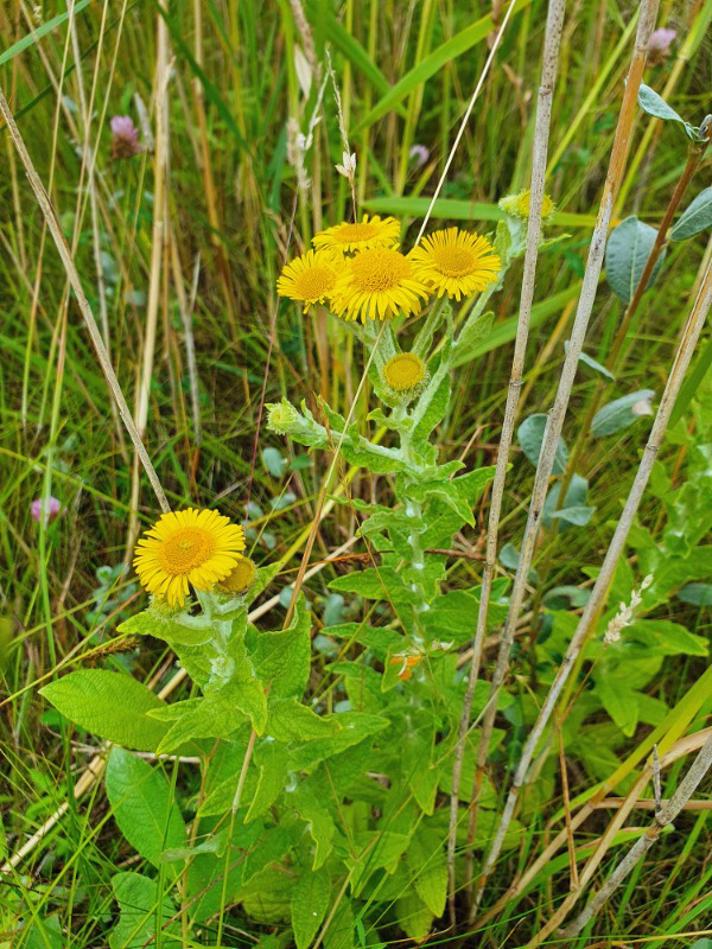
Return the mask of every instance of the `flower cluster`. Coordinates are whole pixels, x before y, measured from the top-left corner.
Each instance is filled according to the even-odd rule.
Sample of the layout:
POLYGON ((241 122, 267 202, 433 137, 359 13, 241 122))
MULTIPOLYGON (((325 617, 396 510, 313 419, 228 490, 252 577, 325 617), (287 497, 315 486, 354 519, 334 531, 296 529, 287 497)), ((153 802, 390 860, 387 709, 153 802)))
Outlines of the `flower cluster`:
POLYGON ((313 239, 314 249, 286 264, 276 284, 280 296, 302 303, 305 312, 317 304, 325 304, 336 315, 346 320, 380 320, 402 314, 407 316, 417 314, 431 296, 447 296, 457 300, 483 290, 497 279, 501 266, 500 259, 488 238, 454 228, 436 231, 406 255, 399 248, 400 224, 395 218, 364 215, 360 222, 344 222, 318 233, 313 239))
POLYGON ((183 511, 166 513, 139 540, 135 550, 134 565, 140 581, 148 591, 174 608, 182 608, 189 594, 190 586, 199 591, 208 591, 217 588, 224 592, 236 593, 243 592, 253 581, 255 574, 254 563, 241 555, 245 548, 244 530, 216 511, 189 508, 183 511))

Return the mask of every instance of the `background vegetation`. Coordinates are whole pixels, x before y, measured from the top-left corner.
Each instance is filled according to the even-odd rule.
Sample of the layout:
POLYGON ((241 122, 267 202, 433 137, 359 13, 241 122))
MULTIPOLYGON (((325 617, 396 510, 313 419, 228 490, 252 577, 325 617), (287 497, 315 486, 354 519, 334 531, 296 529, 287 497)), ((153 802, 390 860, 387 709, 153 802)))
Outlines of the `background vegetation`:
MULTIPOLYGON (((451 0, 314 2, 299 4, 199 0, 158 5, 147 0, 78 0, 69 18, 64 4, 11 1, 0 9, 0 83, 58 213, 90 302, 110 344, 113 363, 172 505, 217 506, 236 521, 248 519, 253 556, 260 565, 283 560, 268 621, 280 627, 330 458, 306 452, 261 429, 263 402, 324 396, 346 416, 363 372, 362 352, 347 327, 325 314, 310 318, 275 298, 275 279, 283 260, 309 244, 313 232, 350 214, 349 183, 334 169, 344 153, 343 129, 357 158, 355 193, 360 209, 400 215, 407 244, 415 235, 488 52, 493 13, 483 4, 451 0), (134 157, 117 157, 109 122, 114 115, 131 115, 143 147, 134 157), (294 162, 295 125, 313 139, 300 187, 294 162)), ((0 882, 0 945, 104 946, 116 918, 111 877, 140 861, 117 832, 101 783, 75 801, 76 782, 98 747, 86 733, 71 731, 37 694, 38 687, 69 669, 97 666, 127 670, 152 686, 166 683, 176 660, 156 641, 114 642, 117 623, 144 600, 126 563, 139 526, 154 520, 157 506, 114 410, 62 268, 7 132, 0 126, 0 319, 1 346, 0 541, 2 545, 0 855, 13 855, 66 802, 64 815, 0 882), (51 522, 32 518, 31 501, 52 494, 62 510, 51 522)), ((547 189, 559 207, 540 257, 521 418, 548 410, 556 387, 607 164, 635 27, 635 4, 582 0, 567 10, 552 122, 547 189)), ((595 511, 585 529, 547 530, 538 549, 529 610, 517 635, 503 740, 492 762, 494 786, 503 797, 550 663, 558 662, 568 628, 558 626, 543 658, 539 607, 575 611, 605 550, 647 436, 645 415, 604 438, 591 437, 589 411, 604 382, 589 366, 578 374, 565 432, 595 511)), ((703 576, 678 575, 648 607, 653 620, 678 624, 694 637, 678 649, 649 647, 649 654, 602 658, 580 688, 605 679, 612 696, 567 724, 562 741, 571 798, 607 776, 641 744, 665 709, 675 708, 707 669, 710 591, 703 576), (614 709, 616 695, 631 683, 641 696, 635 714, 614 709)), ((519 0, 432 217, 492 231, 501 197, 527 186, 546 6, 541 0, 519 0)), ((611 603, 628 602, 635 584, 704 544, 710 527, 712 415, 705 341, 656 472, 611 603)), ((685 946, 709 921, 709 809, 685 812, 579 943, 632 945, 646 937, 685 946)), ((438 439, 444 460, 462 459, 469 468, 493 464, 511 361, 522 266, 514 265, 494 302, 494 322, 474 361, 458 370, 438 439)), ((648 389, 660 395, 697 280, 712 247, 704 233, 671 246, 654 290, 644 296, 605 392, 606 400, 648 389)), ((669 52, 651 57, 644 79, 696 126, 709 109, 711 4, 663 2, 657 23, 678 31, 669 52)), ((674 128, 640 112, 615 215, 658 224, 687 158, 686 139, 674 128)), ((523 840, 499 862, 484 906, 491 905, 559 825, 564 788, 553 761, 528 793, 523 840)), ((523 945, 546 921, 567 890, 544 873, 518 901, 469 938, 494 946, 523 945)), ((517 445, 502 520, 502 576, 511 576, 535 470, 517 445)), ((363 615, 363 601, 328 591, 329 579, 360 567, 353 562, 329 564, 305 584, 317 621, 326 626, 363 615)), ((447 566, 451 589, 478 583, 487 512, 486 493, 447 566)), ((584 351, 606 366, 624 306, 607 285, 601 285, 584 351)), ((352 538, 359 521, 354 503, 335 505, 316 535, 314 565, 352 538)), ((230 910, 222 944, 253 945, 271 932, 230 910)), ((310 687, 339 689, 327 642, 315 637, 310 687)), ((389 499, 389 480, 356 471, 348 481, 348 499, 389 499)), ((359 935, 362 945, 404 938, 396 926, 359 935)), ((354 416, 368 432, 369 384, 364 385, 354 416)), ((187 767, 172 777, 187 800, 195 777, 187 767)), ((596 840, 607 819, 595 812, 583 832, 596 840)), ((709 164, 702 163, 687 199, 708 184, 709 164)), ((704 727, 711 702, 702 701, 689 731, 704 727)), ((485 677, 489 679, 497 644, 488 645, 485 677)), ((682 763, 665 776, 668 797, 682 763)), ((600 873, 616 864, 612 851, 600 873)))

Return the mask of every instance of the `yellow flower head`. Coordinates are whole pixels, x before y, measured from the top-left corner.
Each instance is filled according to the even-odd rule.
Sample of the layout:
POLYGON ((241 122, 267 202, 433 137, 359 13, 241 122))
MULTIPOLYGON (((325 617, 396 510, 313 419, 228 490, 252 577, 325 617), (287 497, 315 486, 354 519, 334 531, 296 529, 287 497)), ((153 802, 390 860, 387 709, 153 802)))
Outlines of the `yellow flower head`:
POLYGON ((285 265, 277 282, 277 290, 279 295, 304 304, 304 312, 308 311, 310 307, 328 300, 336 282, 337 272, 333 254, 310 250, 285 265))
POLYGON ((394 247, 398 245, 400 234, 400 224, 395 218, 389 217, 382 219, 376 215, 369 219, 369 215, 364 215, 361 222, 350 223, 344 222, 329 228, 317 234, 313 239, 313 243, 316 248, 332 249, 343 253, 379 247, 394 247))
POLYGON ((241 557, 229 575, 218 584, 221 591, 229 593, 238 594, 245 592, 252 584, 256 578, 257 574, 257 567, 253 560, 247 557, 241 557))
POLYGON ((436 292, 438 297, 446 295, 459 301, 461 297, 482 291, 497 278, 501 265, 500 259, 487 238, 454 227, 437 231, 425 238, 409 255, 414 263, 416 276, 425 283, 432 292, 436 292))
POLYGON ((384 379, 390 388, 399 392, 408 392, 418 387, 424 380, 426 373, 426 367, 422 359, 413 352, 399 353, 387 361, 383 369, 384 379))
MULTIPOLYGON (((499 203, 501 208, 510 215, 521 218, 523 220, 527 220, 530 212, 530 190, 528 189, 516 195, 508 196, 502 199, 499 203)), ((554 202, 549 195, 544 194, 542 202, 542 219, 545 223, 552 216, 556 209, 554 202)))
POLYGON ((209 590, 218 582, 227 578, 240 560, 240 554, 245 548, 244 532, 241 527, 234 524, 226 517, 213 510, 198 510, 190 508, 183 511, 163 514, 152 528, 145 532, 135 548, 134 566, 141 583, 149 592, 166 601, 171 607, 182 607, 189 593, 189 584, 198 590, 209 590))
POLYGON ((361 251, 352 258, 346 258, 332 297, 331 305, 333 313, 347 320, 361 319, 365 323, 367 319, 381 319, 401 313, 408 315, 420 312, 421 298, 427 298, 428 292, 422 281, 416 275, 413 263, 397 250, 386 248, 374 248, 361 251))

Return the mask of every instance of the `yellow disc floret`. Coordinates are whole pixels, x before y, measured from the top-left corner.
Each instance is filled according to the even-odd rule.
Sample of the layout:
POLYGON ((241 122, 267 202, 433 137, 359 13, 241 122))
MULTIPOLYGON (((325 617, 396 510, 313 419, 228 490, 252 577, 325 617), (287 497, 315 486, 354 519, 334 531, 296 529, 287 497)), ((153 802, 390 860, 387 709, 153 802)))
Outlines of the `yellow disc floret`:
POLYGON ((345 259, 343 269, 337 281, 331 303, 333 312, 347 320, 383 319, 401 312, 405 315, 419 312, 422 300, 429 295, 424 283, 416 277, 413 263, 396 249, 376 248, 362 251, 352 258, 345 259))
POLYGON ((228 576, 219 583, 219 588, 224 592, 239 594, 245 592, 252 584, 256 578, 257 574, 257 567, 252 559, 245 557, 241 557, 236 565, 228 576))
POLYGON ((446 295, 459 301, 461 297, 480 292, 497 279, 502 264, 489 240, 483 236, 453 228, 438 230, 425 239, 408 255, 414 264, 416 275, 439 297, 446 295))
POLYGON ((189 585, 200 591, 211 589, 217 582, 225 579, 238 564, 241 552, 245 549, 244 533, 241 527, 232 523, 228 518, 212 510, 198 510, 190 508, 183 511, 163 514, 152 528, 145 532, 135 548, 134 566, 140 581, 147 590, 173 607, 182 607, 189 593, 189 585))
POLYGON ((399 392, 408 392, 418 387, 424 379, 426 374, 426 367, 422 359, 413 352, 399 353, 387 361, 383 369, 384 379, 390 388, 399 392))
POLYGON ((364 215, 361 222, 343 222, 318 233, 313 239, 313 243, 316 248, 336 250, 342 253, 378 247, 394 247, 398 245, 400 234, 400 224, 395 218, 389 217, 382 219, 376 215, 369 219, 369 215, 364 215))
POLYGON ((337 271, 333 254, 310 250, 285 265, 277 282, 277 290, 279 295, 304 304, 304 313, 314 305, 328 301, 336 283, 337 271))

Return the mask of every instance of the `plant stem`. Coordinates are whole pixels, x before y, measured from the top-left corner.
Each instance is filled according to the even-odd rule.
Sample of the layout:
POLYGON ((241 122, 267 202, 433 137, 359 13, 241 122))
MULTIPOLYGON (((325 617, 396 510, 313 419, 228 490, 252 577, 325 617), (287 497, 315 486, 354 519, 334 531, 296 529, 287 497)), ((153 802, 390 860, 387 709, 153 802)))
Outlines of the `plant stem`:
POLYGON ((144 468, 162 511, 167 512, 170 507, 164 491, 129 409, 112 365, 90 305, 84 292, 80 278, 50 199, 39 177, 19 131, 4 93, 0 87, 0 113, 6 124, 38 204, 42 212, 76 297, 78 305, 96 353, 100 365, 125 427, 133 443, 139 459, 144 468))
MULTIPOLYGON (((635 46, 626 82, 608 169, 595 228, 593 234, 571 337, 555 399, 547 421, 534 483, 526 527, 521 546, 519 562, 510 599, 510 609, 502 632, 500 649, 491 687, 492 696, 500 690, 507 672, 514 631, 522 608, 527 580, 541 523, 542 511, 554 463, 556 448, 561 434, 579 359, 596 295, 614 201, 621 181, 630 143, 638 93, 647 57, 648 40, 655 24, 659 0, 643 0, 640 11, 635 46)), ((471 910, 473 918, 482 895, 484 885, 496 862, 512 817, 516 794, 513 801, 511 792, 498 829, 484 864, 471 910)), ((496 700, 488 708, 483 729, 485 735, 492 729, 496 712, 496 700)))
POLYGON ((576 661, 604 606, 618 561, 622 553, 665 433, 670 416, 700 335, 712 305, 712 261, 707 267, 700 289, 682 333, 667 383, 637 472, 589 599, 558 671, 525 744, 498 829, 482 874, 483 881, 491 871, 502 846, 505 834, 513 816, 520 790, 526 779, 531 761, 551 715, 576 661))
MULTIPOLYGON (((560 42, 567 0, 549 0, 543 55, 541 78, 538 93, 530 189, 530 208, 516 339, 492 491, 486 543, 486 556, 481 585, 480 600, 472 649, 472 655, 453 765, 452 788, 448 842, 449 901, 451 924, 455 922, 454 904, 455 892, 455 851, 461 777, 466 736, 469 728, 473 701, 481 664, 492 584, 496 567, 499 525, 509 457, 519 402, 534 292, 539 245, 541 240, 541 216, 544 192, 553 95, 558 68, 560 42)), ((476 778, 471 806, 468 839, 471 844, 475 834, 478 782, 476 778)), ((483 734, 479 749, 487 748, 489 737, 483 734)), ((468 866, 471 872, 472 856, 468 853, 468 866)))
POLYGON ((671 799, 663 804, 653 823, 642 837, 637 840, 619 863, 611 875, 579 915, 562 933, 567 937, 572 937, 582 930, 598 912, 659 837, 662 831, 668 824, 672 823, 690 799, 712 765, 712 736, 710 736, 700 750, 671 799))

